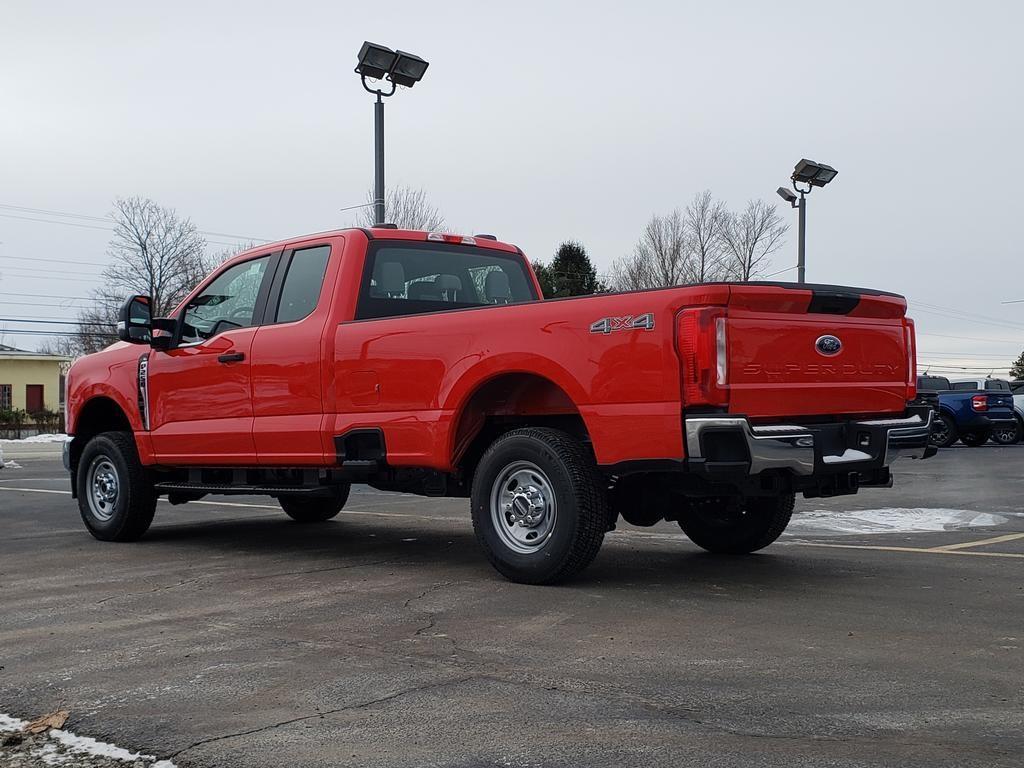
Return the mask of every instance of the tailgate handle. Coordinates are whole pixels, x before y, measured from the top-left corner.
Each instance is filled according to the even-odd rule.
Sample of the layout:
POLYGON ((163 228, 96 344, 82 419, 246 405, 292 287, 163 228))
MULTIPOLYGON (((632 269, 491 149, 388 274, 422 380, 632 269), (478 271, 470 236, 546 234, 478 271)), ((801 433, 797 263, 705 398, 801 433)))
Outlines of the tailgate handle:
POLYGON ((245 354, 242 352, 233 352, 231 353, 223 354, 218 357, 218 362, 225 364, 233 362, 242 362, 245 358, 245 354))

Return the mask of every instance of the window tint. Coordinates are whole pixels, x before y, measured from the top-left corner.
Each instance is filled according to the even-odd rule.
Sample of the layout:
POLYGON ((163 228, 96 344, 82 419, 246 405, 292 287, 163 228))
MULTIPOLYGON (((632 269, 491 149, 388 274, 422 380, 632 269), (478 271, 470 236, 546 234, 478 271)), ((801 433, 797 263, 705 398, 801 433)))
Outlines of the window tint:
POLYGON ((378 318, 484 306, 509 304, 536 300, 535 290, 522 257, 493 250, 457 245, 408 243, 400 245, 379 245, 368 253, 357 310, 357 319, 378 318))
POLYGON ((182 336, 182 343, 194 343, 203 341, 225 330, 251 326, 258 294, 270 256, 266 256, 237 264, 227 269, 219 275, 197 296, 190 300, 185 309, 182 336))
POLYGON ((283 285, 277 312, 276 321, 280 323, 297 321, 307 317, 315 308, 319 300, 331 246, 323 245, 294 251, 283 285))
POLYGON ((1011 383, 1011 389, 1014 394, 1024 394, 1024 381, 1016 381, 1011 383))
POLYGON ((951 385, 953 390, 963 391, 964 390, 974 390, 978 389, 977 382, 958 382, 951 385))
POLYGON ((1010 387, 1007 383, 1001 380, 989 380, 985 382, 985 390, 1005 391, 1009 391, 1010 387))

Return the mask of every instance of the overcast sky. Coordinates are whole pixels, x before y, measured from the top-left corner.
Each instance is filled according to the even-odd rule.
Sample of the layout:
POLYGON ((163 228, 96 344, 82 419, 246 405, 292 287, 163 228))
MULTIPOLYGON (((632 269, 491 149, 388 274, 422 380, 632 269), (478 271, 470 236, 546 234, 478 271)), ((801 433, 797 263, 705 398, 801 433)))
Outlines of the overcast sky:
MULTIPOLYGON (((828 163, 840 170, 836 182, 808 199, 808 280, 891 289, 907 295, 918 323, 922 361, 1001 369, 1024 348, 1024 305, 999 303, 1024 298, 1024 261, 1017 226, 1021 217, 1024 127, 1024 2, 516 2, 173 2, 3 2, 0 20, 0 204, 103 217, 115 196, 148 195, 210 231, 269 240, 351 224, 355 217, 338 209, 363 202, 373 176, 372 100, 351 70, 364 38, 417 53, 431 62, 426 78, 387 102, 388 183, 423 187, 451 224, 518 243, 533 258, 549 259, 562 239, 582 240, 601 272, 630 249, 651 214, 667 212, 707 187, 736 209, 755 196, 772 200, 801 156, 828 163)), ((73 317, 56 299, 31 295, 78 296, 97 284, 93 263, 105 262, 107 230, 26 221, 10 215, 86 224, 90 221, 0 209, 0 317, 73 317)), ((795 213, 779 203, 794 230, 773 262, 776 270, 796 262, 795 213)), ((30 348, 40 339, 7 334, 6 342, 30 348)))

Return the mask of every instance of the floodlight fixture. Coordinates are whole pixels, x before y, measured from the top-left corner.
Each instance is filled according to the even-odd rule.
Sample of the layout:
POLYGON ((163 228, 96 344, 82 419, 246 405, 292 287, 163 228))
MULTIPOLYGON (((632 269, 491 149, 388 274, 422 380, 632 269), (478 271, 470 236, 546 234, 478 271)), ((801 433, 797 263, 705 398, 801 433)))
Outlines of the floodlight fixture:
POLYGON ((355 71, 363 77, 380 80, 384 78, 394 66, 398 58, 398 54, 385 46, 365 41, 358 54, 358 62, 355 71))
POLYGON ((777 194, 786 202, 795 207, 796 206, 797 196, 793 191, 785 187, 779 187, 777 190, 777 194))
POLYGON ((816 187, 822 187, 832 181, 838 173, 836 169, 828 165, 805 159, 801 159, 794 169, 791 178, 794 183, 804 183, 816 187))
POLYGON ((404 51, 396 50, 396 59, 391 68, 389 78, 392 82, 402 86, 411 87, 417 82, 421 80, 429 65, 427 61, 416 55, 404 51))

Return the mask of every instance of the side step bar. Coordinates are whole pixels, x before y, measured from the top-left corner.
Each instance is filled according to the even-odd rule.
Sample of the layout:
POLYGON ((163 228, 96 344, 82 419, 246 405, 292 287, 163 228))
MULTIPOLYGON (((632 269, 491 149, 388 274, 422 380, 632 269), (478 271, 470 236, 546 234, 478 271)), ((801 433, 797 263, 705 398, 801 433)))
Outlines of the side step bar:
POLYGON ((331 486, 287 486, 265 485, 229 485, 198 483, 158 482, 153 485, 159 493, 171 492, 184 493, 235 495, 325 495, 325 491, 329 491, 331 486))

